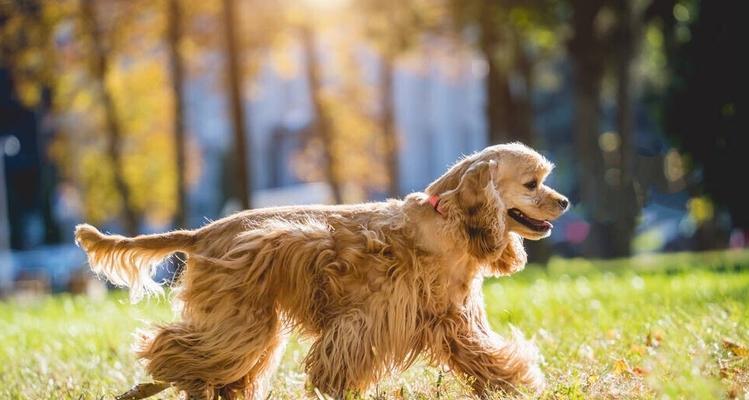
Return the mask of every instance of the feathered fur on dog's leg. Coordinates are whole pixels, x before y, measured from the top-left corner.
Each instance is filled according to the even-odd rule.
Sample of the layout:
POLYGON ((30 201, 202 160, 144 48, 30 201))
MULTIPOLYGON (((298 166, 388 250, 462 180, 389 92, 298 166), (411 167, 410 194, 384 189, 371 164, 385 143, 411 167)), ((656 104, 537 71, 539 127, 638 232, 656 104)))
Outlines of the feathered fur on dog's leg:
POLYGON ((468 378, 475 392, 482 397, 492 390, 500 390, 510 393, 517 393, 527 388, 539 394, 545 385, 543 375, 538 365, 540 361, 540 353, 534 344, 524 338, 520 331, 513 329, 511 338, 504 338, 493 332, 488 322, 479 280, 472 289, 473 294, 463 310, 447 320, 442 324, 437 336, 438 342, 448 346, 442 349, 446 355, 444 360, 457 374, 468 378))
POLYGON ((310 384, 322 392, 337 399, 345 397, 347 392, 355 393, 366 389, 378 376, 379 367, 377 357, 377 349, 373 346, 371 334, 368 330, 367 324, 360 315, 355 315, 341 317, 327 328, 323 334, 312 345, 305 359, 305 368, 310 384))
POLYGON ((109 235, 103 234, 93 226, 86 224, 81 224, 76 227, 75 233, 76 243, 87 253, 90 266, 95 273, 103 275, 115 285, 129 287, 131 300, 136 301, 146 294, 157 293, 162 293, 161 287, 151 278, 158 263, 171 254, 178 251, 189 253, 195 240, 195 233, 191 231, 176 231, 163 234, 145 235, 130 238, 119 235, 109 235))
POLYGON ((232 383, 215 390, 216 394, 215 398, 220 398, 226 400, 232 400, 242 398, 250 400, 266 400, 270 394, 271 382, 273 374, 279 365, 286 345, 288 341, 288 335, 283 327, 279 327, 279 331, 272 338, 257 362, 247 374, 240 379, 232 383))
POLYGON ((449 365, 458 373, 468 377, 475 392, 481 397, 491 390, 500 390, 510 393, 516 393, 526 387, 538 393, 544 388, 544 378, 538 366, 539 353, 535 345, 525 339, 518 331, 514 331, 512 340, 504 339, 494 334, 488 334, 474 331, 463 336, 453 338, 449 365))
POLYGON ((262 371, 255 369, 259 362, 263 362, 263 356, 274 344, 277 338, 279 322, 272 309, 254 310, 243 310, 236 317, 224 320, 219 326, 209 327, 199 327, 183 322, 177 322, 158 328, 154 336, 144 338, 142 347, 138 353, 138 357, 146 360, 146 369, 155 379, 173 383, 179 390, 183 390, 192 395, 201 395, 229 385, 231 390, 243 391, 247 387, 253 387, 257 376, 248 376, 262 371))

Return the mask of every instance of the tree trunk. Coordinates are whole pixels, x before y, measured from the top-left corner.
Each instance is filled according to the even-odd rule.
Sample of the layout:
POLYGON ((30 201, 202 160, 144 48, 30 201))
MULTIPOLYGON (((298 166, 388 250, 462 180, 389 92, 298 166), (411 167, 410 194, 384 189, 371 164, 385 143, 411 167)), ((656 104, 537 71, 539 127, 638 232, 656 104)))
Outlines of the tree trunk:
POLYGON ((610 252, 612 256, 621 257, 631 255, 631 244, 636 226, 636 220, 639 208, 634 186, 635 162, 635 138, 633 104, 633 76, 632 72, 637 43, 637 35, 631 2, 627 0, 616 0, 615 5, 618 18, 618 27, 614 37, 614 43, 612 47, 617 49, 614 56, 617 92, 616 97, 617 108, 616 119, 617 130, 621 138, 619 152, 619 181, 609 185, 609 189, 613 191, 612 204, 615 217, 610 244, 610 252))
MULTIPOLYGON (((40 151, 40 156, 42 160, 40 172, 41 189, 42 197, 42 213, 45 229, 45 233, 44 244, 59 243, 61 242, 60 226, 54 214, 54 204, 56 196, 56 189, 60 180, 54 163, 46 151, 40 151)), ((55 132, 53 122, 52 88, 49 84, 44 84, 41 89, 41 96, 40 101, 36 108, 38 142, 41 148, 46 148, 53 138, 55 132)))
POLYGON ((182 18, 180 4, 180 0, 168 0, 168 27, 167 38, 173 95, 174 119, 173 125, 176 156, 176 171, 177 207, 174 220, 174 225, 179 228, 187 228, 186 214, 187 210, 186 187, 186 146, 184 112, 184 106, 185 102, 183 86, 184 80, 184 66, 182 57, 180 53, 180 45, 182 34, 182 18))
POLYGON ((237 15, 235 0, 223 0, 223 13, 226 74, 229 96, 230 114, 232 122, 234 141, 234 149, 236 156, 235 181, 237 193, 242 209, 248 209, 252 207, 251 197, 252 183, 247 154, 250 153, 249 147, 250 141, 247 141, 246 124, 242 98, 242 82, 239 64, 241 57, 236 35, 236 24, 235 19, 237 15))
POLYGON ((594 28, 594 20, 602 6, 603 1, 598 1, 594 4, 582 0, 573 2, 573 23, 574 35, 567 44, 573 65, 573 77, 576 133, 575 140, 577 166, 580 183, 580 195, 588 221, 592 226, 585 244, 585 254, 592 256, 605 256, 604 246, 609 238, 605 231, 609 219, 604 174, 604 160, 599 144, 599 124, 600 112, 599 101, 604 65, 603 45, 594 28))
POLYGON ((316 43, 313 30, 310 27, 304 26, 300 28, 301 41, 305 57, 305 66, 306 72, 312 104, 315 113, 314 128, 315 133, 320 137, 323 146, 323 150, 325 174, 333 196, 333 200, 338 204, 343 202, 340 180, 336 171, 335 159, 333 145, 333 134, 328 114, 324 108, 322 97, 322 89, 319 72, 319 61, 316 55, 316 43))
POLYGON ((481 16, 479 20, 480 30, 479 49, 486 63, 487 71, 485 86, 485 114, 486 118, 489 144, 498 144, 508 142, 512 136, 510 124, 510 115, 507 111, 511 100, 511 95, 507 71, 498 61, 496 55, 501 39, 495 16, 500 12, 494 3, 485 3, 482 8, 481 16))
POLYGON ((122 202, 122 210, 126 233, 131 236, 136 234, 138 229, 138 217, 132 206, 130 190, 125 180, 123 172, 122 141, 122 133, 115 103, 106 83, 109 67, 109 54, 102 41, 102 33, 97 18, 94 0, 81 0, 80 4, 83 27, 91 41, 91 70, 99 86, 99 94, 105 114, 106 127, 109 138, 107 150, 113 165, 115 186, 120 195, 122 202))
POLYGON ((605 256, 604 246, 609 238, 602 232, 604 224, 608 219, 606 202, 604 175, 604 163, 598 143, 600 110, 599 103, 601 76, 587 75, 579 71, 576 75, 575 111, 576 129, 575 147, 577 151, 578 171, 581 199, 587 216, 591 225, 591 230, 585 245, 585 252, 591 256, 605 256))
POLYGON ((480 21, 480 39, 479 43, 480 51, 487 65, 485 114, 487 123, 488 137, 489 144, 498 144, 513 141, 520 141, 530 146, 533 142, 532 113, 531 94, 532 64, 522 48, 517 31, 513 33, 506 27, 503 36, 497 18, 492 17, 502 12, 492 3, 488 3, 484 7, 480 21), (526 91, 520 99, 514 97, 511 88, 512 72, 516 67, 520 72, 526 91), (513 53, 513 66, 502 65, 497 58, 498 49, 503 45, 507 45, 513 53))
POLYGON ((574 75, 577 134, 576 141, 581 181, 581 199, 591 226, 590 233, 586 242, 586 254, 599 257, 629 257, 639 208, 634 183, 635 139, 632 91, 632 68, 636 45, 632 5, 627 0, 618 0, 613 2, 618 24, 611 37, 604 38, 595 30, 594 21, 603 4, 603 0, 592 4, 587 1, 575 1, 573 14, 574 35, 568 44, 574 67, 574 75), (619 143, 603 150, 599 144, 600 134, 598 121, 600 117, 599 101, 601 82, 609 47, 617 50, 611 53, 616 81, 616 99, 617 105, 616 120, 619 143))
POLYGON ((381 121, 385 144, 387 173, 389 178, 388 193, 390 197, 397 198, 400 194, 400 186, 399 143, 395 119, 394 89, 393 85, 394 73, 394 64, 392 56, 385 54, 382 58, 380 68, 381 102, 382 116, 381 121))
POLYGON ((507 75, 498 64, 494 57, 494 45, 490 46, 482 47, 482 53, 487 65, 487 73, 485 86, 486 92, 485 114, 487 125, 489 144, 499 144, 509 142, 513 137, 510 125, 511 121, 510 119, 511 115, 508 111, 511 106, 512 99, 507 75))
POLYGON ((487 72, 485 88, 486 90, 485 116, 487 124, 488 136, 489 144, 500 144, 508 141, 509 136, 508 127, 504 124, 505 120, 502 111, 502 102, 499 94, 503 92, 502 85, 503 81, 500 76, 499 68, 494 60, 492 55, 485 51, 484 56, 487 66, 487 72))
POLYGON ((535 146, 535 134, 533 118, 534 116, 533 97, 533 61, 524 49, 520 34, 516 32, 514 35, 513 46, 513 50, 515 54, 515 65, 523 86, 523 93, 517 98, 511 98, 511 102, 513 106, 509 111, 514 111, 514 122, 513 131, 515 139, 520 141, 525 144, 531 146, 535 146))

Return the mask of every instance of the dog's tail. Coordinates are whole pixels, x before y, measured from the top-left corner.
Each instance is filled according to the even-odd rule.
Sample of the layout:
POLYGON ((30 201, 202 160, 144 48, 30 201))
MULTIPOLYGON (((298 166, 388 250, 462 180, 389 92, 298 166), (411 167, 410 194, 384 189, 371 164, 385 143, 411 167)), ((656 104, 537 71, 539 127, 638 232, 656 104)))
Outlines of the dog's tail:
POLYGON ((175 231, 163 234, 143 235, 132 238, 116 235, 107 235, 103 234, 93 226, 86 224, 79 224, 75 230, 75 236, 76 244, 86 252, 91 269, 96 273, 104 276, 115 285, 130 287, 130 299, 135 302, 148 294, 160 294, 164 291, 152 278, 156 266, 166 257, 175 252, 181 251, 189 254, 195 242, 195 233, 191 231, 175 231))

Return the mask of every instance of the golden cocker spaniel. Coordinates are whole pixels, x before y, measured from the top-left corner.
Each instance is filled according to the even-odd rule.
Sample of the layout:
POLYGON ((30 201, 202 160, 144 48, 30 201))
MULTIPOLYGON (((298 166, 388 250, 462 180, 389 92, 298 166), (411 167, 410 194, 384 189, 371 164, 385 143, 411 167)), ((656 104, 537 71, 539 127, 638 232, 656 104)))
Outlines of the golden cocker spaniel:
POLYGON ((527 260, 521 238, 538 239, 549 236, 553 221, 569 207, 567 199, 543 183, 554 166, 537 152, 519 143, 492 146, 461 160, 426 188, 425 193, 413 193, 400 200, 353 205, 281 207, 243 211, 196 229, 129 238, 117 235, 105 235, 86 223, 76 228, 76 242, 87 252, 91 268, 115 284, 129 287, 133 300, 162 289, 151 277, 158 263, 175 251, 188 255, 185 270, 176 286, 181 320, 156 327, 151 333, 143 335, 137 355, 145 361, 148 373, 164 388, 171 385, 195 398, 235 398, 238 394, 262 399, 282 352, 287 334, 293 329, 314 340, 304 362, 309 384, 336 398, 362 391, 391 371, 407 368, 420 356, 437 365, 445 365, 469 382, 479 396, 490 390, 514 391, 523 386, 539 392, 545 383, 537 363, 538 351, 518 333, 504 339, 490 330, 483 304, 481 282, 486 275, 508 275, 523 268, 527 260))

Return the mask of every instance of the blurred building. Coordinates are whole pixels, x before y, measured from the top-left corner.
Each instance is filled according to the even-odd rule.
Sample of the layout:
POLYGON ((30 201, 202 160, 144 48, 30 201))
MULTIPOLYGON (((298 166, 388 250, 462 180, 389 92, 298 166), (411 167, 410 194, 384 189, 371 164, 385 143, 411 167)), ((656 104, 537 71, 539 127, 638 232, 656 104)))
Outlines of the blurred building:
MULTIPOLYGON (((483 110, 483 75, 473 58, 441 59, 430 56, 427 47, 420 59, 413 60, 397 69, 394 81, 397 125, 401 140, 399 155, 401 166, 400 193, 422 190, 460 156, 483 148, 486 144, 483 110)), ((303 73, 292 76, 280 75, 269 62, 263 64, 258 75, 245 90, 248 101, 245 106, 251 133, 250 143, 254 190, 259 206, 323 201, 326 197, 325 185, 315 184, 309 187, 298 179, 291 168, 293 155, 302 147, 303 137, 312 124, 314 115, 307 83, 303 73)), ((221 195, 222 158, 231 145, 230 126, 224 95, 216 90, 215 78, 221 76, 220 64, 215 70, 191 80, 187 88, 188 102, 187 113, 190 132, 198 142, 203 156, 203 173, 190 194, 190 224, 197 225, 204 223, 203 216, 216 215, 223 207, 221 195)), ((363 51, 359 59, 369 84, 376 85, 377 57, 363 51)), ((301 71, 305 61, 300 48, 291 48, 289 56, 301 71)))

